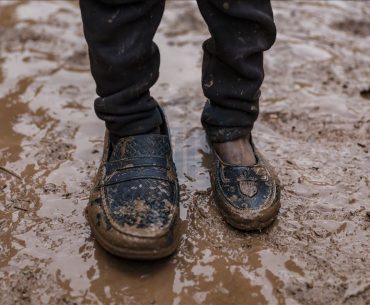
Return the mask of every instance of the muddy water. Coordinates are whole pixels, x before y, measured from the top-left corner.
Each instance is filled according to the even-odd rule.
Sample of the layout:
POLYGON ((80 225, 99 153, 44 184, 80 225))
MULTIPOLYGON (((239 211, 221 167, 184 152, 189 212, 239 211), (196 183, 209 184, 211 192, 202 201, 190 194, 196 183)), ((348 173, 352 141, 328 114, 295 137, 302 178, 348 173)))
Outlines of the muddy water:
POLYGON ((279 34, 277 44, 266 55, 266 73, 260 119, 255 129, 256 142, 278 170, 284 187, 281 213, 272 227, 262 233, 244 234, 229 228, 218 214, 210 197, 208 172, 209 152, 199 120, 204 101, 200 86, 201 43, 208 36, 207 31, 192 1, 170 1, 156 40, 162 49, 161 77, 153 92, 164 107, 170 119, 176 161, 181 187, 183 234, 180 249, 172 258, 153 263, 125 262, 106 253, 93 241, 83 213, 91 182, 102 151, 103 124, 96 119, 91 107, 95 88, 90 74, 77 4, 70 1, 24 1, 2 0, 0 7, 0 304, 186 304, 370 304, 370 154, 370 7, 360 2, 333 1, 273 2, 279 34))

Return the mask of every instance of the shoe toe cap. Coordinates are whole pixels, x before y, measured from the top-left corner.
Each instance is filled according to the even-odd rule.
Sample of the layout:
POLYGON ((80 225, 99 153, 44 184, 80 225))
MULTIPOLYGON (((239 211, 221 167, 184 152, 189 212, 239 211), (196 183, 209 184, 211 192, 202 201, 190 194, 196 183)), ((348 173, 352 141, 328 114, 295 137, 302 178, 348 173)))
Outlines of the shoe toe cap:
MULTIPOLYGON (((179 240, 179 234, 178 206, 174 205, 168 206, 168 211, 160 217, 154 212, 148 214, 147 207, 149 203, 143 200, 136 200, 129 206, 135 207, 116 210, 111 209, 108 202, 103 206, 102 202, 89 204, 86 209, 86 215, 92 229, 93 234, 98 241, 107 251, 122 257, 128 258, 147 259, 163 257, 169 255, 175 250, 179 240)), ((118 206, 120 202, 116 200, 118 206)))
POLYGON ((237 176, 237 178, 232 180, 225 179, 223 174, 222 167, 218 167, 213 181, 213 190, 216 202, 220 209, 226 221, 236 228, 244 230, 256 230, 261 229, 269 225, 277 216, 280 206, 280 187, 279 182, 275 175, 268 172, 267 169, 263 171, 264 175, 255 179, 250 179, 250 177, 243 178, 242 176, 237 176))

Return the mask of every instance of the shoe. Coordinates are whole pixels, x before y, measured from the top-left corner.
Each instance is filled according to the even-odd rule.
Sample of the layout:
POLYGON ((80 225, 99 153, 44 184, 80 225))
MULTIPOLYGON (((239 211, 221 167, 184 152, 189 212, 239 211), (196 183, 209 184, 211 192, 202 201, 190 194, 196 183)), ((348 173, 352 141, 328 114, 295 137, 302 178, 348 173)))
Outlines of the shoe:
POLYGON ((161 129, 161 134, 146 134, 121 138, 114 147, 110 141, 108 131, 105 136, 103 157, 95 179, 94 184, 86 211, 86 216, 91 227, 92 233, 98 242, 104 249, 113 254, 124 258, 146 260, 152 260, 162 258, 171 255, 176 249, 180 241, 179 218, 179 186, 173 159, 169 132, 162 110, 163 122, 161 129))
POLYGON ((251 143, 255 153, 257 163, 252 166, 244 166, 228 164, 222 161, 217 153, 213 148, 213 159, 211 173, 211 182, 214 199, 224 219, 232 226, 238 229, 247 231, 260 230, 271 224, 277 216, 280 206, 280 183, 278 178, 273 169, 256 148, 251 139, 251 143))

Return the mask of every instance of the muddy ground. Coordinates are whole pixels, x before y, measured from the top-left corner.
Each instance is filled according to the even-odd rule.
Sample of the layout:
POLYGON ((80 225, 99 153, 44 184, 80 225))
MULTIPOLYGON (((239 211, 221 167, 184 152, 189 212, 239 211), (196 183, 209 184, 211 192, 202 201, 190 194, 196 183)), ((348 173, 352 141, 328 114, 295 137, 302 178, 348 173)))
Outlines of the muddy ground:
POLYGON ((360 1, 273 1, 279 33, 277 43, 265 56, 266 72, 260 118, 254 132, 257 143, 278 170, 283 186, 281 214, 271 228, 260 233, 246 234, 232 229, 223 222, 210 198, 208 170, 209 152, 199 120, 204 101, 200 85, 201 43, 209 35, 193 1, 169 1, 166 13, 156 39, 162 50, 161 77, 153 92, 169 114, 177 167, 181 185, 183 236, 180 249, 172 258, 153 263, 126 262, 107 254, 94 242, 83 213, 91 182, 101 154, 104 126, 95 116, 92 109, 95 87, 90 74, 77 3, 70 1, 31 1, 1 0, 0 8, 0 304, 50 304, 54 305, 89 304, 187 305, 198 304, 218 305, 297 304, 370 304, 370 5, 360 1))

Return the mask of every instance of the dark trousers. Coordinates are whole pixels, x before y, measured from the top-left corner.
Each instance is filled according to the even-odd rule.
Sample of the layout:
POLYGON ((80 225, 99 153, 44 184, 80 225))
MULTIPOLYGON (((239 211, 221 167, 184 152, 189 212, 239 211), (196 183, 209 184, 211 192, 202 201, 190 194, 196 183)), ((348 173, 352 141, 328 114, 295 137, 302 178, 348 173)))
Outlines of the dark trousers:
MULTIPOLYGON (((95 109, 97 116, 105 121, 108 129, 113 136, 118 137, 148 133, 160 126, 161 118, 157 103, 149 91, 158 78, 159 74, 160 54, 157 46, 152 40, 162 17, 166 0, 80 0, 85 36, 88 43, 92 74, 96 82, 98 97, 95 102, 95 109)), ((233 140, 248 134, 258 116, 260 89, 264 76, 263 65, 263 52, 271 47, 277 37, 270 0, 198 0, 198 6, 209 28, 212 37, 203 44, 204 54, 202 83, 204 94, 208 98, 202 116, 202 123, 211 141, 218 142, 233 140)))

